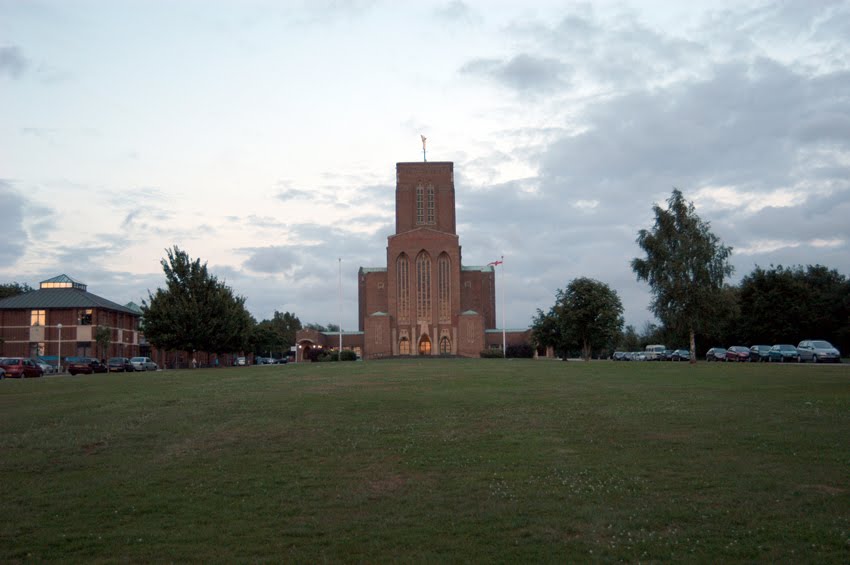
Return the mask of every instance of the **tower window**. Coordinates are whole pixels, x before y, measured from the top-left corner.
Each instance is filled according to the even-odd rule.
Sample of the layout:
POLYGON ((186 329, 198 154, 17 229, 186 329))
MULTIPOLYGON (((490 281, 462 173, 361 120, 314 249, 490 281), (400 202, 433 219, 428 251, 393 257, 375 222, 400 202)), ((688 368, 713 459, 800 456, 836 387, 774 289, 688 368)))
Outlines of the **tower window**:
POLYGON ((409 281, 409 263, 407 255, 403 253, 397 258, 397 277, 398 311, 398 317, 400 321, 407 321, 409 317, 410 300, 409 281))
POLYGON ((435 218, 435 190, 433 186, 426 187, 420 186, 416 187, 416 221, 417 225, 433 225, 436 223, 435 218))
POLYGON ((438 264, 438 282, 439 304, 439 313, 440 321, 449 321, 451 317, 451 288, 450 265, 449 257, 444 253, 439 257, 438 264))
POLYGON ((431 317, 431 261, 427 253, 423 252, 416 258, 417 294, 417 320, 424 321, 430 321, 431 317))
POLYGON ((431 225, 435 224, 435 195, 433 186, 429 186, 427 189, 427 213, 426 220, 427 224, 431 225))

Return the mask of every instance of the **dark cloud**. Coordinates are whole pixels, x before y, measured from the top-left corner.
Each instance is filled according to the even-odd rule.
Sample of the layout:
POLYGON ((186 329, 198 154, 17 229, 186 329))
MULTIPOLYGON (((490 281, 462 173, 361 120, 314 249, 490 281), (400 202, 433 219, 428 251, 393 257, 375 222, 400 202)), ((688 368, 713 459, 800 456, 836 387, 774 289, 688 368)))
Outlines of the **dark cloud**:
POLYGON ((5 75, 14 78, 18 78, 23 75, 29 66, 29 63, 18 46, 0 46, 0 76, 5 75))
POLYGON ((460 73, 487 78, 512 89, 522 92, 538 93, 542 91, 550 91, 566 86, 569 80, 571 72, 570 67, 554 58, 535 56, 523 53, 506 60, 498 59, 474 59, 461 66, 460 73))
POLYGON ((0 245, 0 263, 7 266, 15 265, 22 257, 24 252, 29 247, 29 236, 24 227, 25 223, 29 221, 29 217, 26 212, 27 202, 24 197, 15 191, 10 182, 0 179, 0 202, 2 202, 3 226, 3 245, 0 245))

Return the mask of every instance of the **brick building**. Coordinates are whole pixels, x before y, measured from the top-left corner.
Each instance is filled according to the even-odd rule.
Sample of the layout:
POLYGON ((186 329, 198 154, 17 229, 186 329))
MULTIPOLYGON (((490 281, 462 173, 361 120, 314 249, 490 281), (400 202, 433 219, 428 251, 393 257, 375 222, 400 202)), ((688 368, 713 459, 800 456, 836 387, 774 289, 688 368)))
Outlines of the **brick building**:
MULTIPOLYGON (((417 162, 396 164, 396 212, 395 233, 388 237, 386 267, 360 267, 358 274, 359 314, 359 332, 343 332, 343 347, 355 349, 366 359, 396 356, 443 355, 478 357, 482 349, 501 344, 502 336, 498 329, 498 344, 490 335, 496 327, 495 274, 493 266, 466 266, 462 264, 461 246, 456 232, 455 193, 452 162, 417 162)), ((301 331, 297 336, 300 358, 312 347, 336 348, 339 334, 301 331)), ((509 343, 527 343, 528 331, 511 332, 509 343)))
POLYGON ((0 300, 0 353, 4 356, 45 357, 52 361, 57 359, 60 351, 63 358, 71 356, 95 356, 99 357, 122 356, 131 357, 139 354, 139 313, 135 311, 88 292, 86 285, 65 275, 61 275, 41 282, 38 289, 22 294, 0 300), (106 351, 101 351, 97 343, 96 333, 98 327, 108 327, 110 339, 106 351))

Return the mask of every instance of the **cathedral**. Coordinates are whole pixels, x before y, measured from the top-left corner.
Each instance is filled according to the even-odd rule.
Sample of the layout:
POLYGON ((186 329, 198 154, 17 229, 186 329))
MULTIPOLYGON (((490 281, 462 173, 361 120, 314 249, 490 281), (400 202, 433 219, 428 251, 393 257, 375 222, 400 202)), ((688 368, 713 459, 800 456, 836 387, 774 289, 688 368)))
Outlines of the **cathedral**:
MULTIPOLYGON (((503 332, 496 329, 495 271, 493 266, 467 266, 462 263, 461 247, 456 229, 455 192, 452 162, 413 162, 396 164, 395 215, 395 232, 387 238, 386 267, 360 267, 358 273, 359 331, 342 333, 343 348, 356 350, 364 359, 404 356, 431 356, 446 355, 477 357, 484 348, 502 346, 503 332)), ((297 359, 306 358, 306 352, 315 347, 334 349, 338 346, 338 333, 303 330, 297 334, 297 359)), ((511 332, 511 342, 527 341, 527 332, 511 332)))

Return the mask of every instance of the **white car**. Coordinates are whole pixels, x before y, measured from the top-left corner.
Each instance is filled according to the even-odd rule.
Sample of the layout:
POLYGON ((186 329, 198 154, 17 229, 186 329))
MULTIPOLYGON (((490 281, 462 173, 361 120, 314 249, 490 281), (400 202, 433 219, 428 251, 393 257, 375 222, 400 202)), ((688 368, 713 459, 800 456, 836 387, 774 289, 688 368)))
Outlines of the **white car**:
POLYGON ((56 368, 52 365, 40 359, 36 359, 36 364, 41 367, 45 375, 49 374, 53 374, 56 372, 56 368))
POLYGON ((133 367, 134 371, 157 371, 158 367, 156 363, 152 361, 152 359, 148 357, 134 357, 130 359, 130 363, 133 367))
POLYGON ((814 363, 823 362, 828 362, 841 363, 840 353, 831 343, 821 340, 805 340, 800 342, 797 347, 801 361, 809 361, 814 363))

